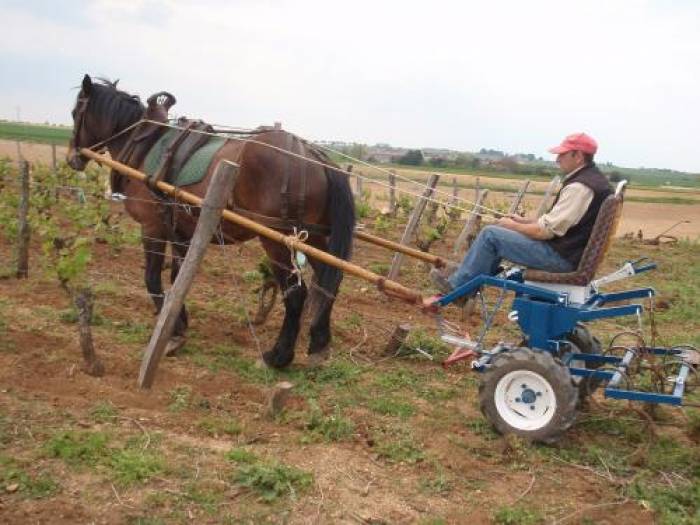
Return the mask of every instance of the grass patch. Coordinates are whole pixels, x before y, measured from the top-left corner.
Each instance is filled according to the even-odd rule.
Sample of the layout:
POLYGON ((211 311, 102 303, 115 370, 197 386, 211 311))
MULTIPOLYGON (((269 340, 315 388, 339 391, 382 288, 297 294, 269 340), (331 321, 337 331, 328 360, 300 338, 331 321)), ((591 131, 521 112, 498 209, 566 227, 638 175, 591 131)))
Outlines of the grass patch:
POLYGON ((99 423, 103 423, 112 422, 116 419, 118 415, 118 411, 111 402, 107 401, 100 401, 90 410, 89 415, 95 422, 99 423))
POLYGON ((102 432, 76 431, 69 430, 57 433, 44 445, 44 451, 47 456, 60 459, 74 467, 99 467, 108 471, 110 479, 122 485, 130 485, 148 480, 154 475, 163 471, 165 467, 162 458, 154 453, 130 447, 109 447, 110 436, 102 432))
POLYGON ((28 498, 35 499, 47 498, 59 492, 60 488, 60 484, 47 474, 43 473, 33 476, 29 474, 14 460, 8 457, 0 455, 0 492, 4 492, 11 486, 15 491, 28 498))
POLYGON ((522 507, 516 506, 502 506, 493 515, 494 523, 500 525, 535 525, 544 522, 544 518, 539 512, 522 507))
POLYGON ((44 447, 44 450, 49 457, 57 458, 62 460, 68 464, 74 466, 95 466, 104 460, 109 455, 108 446, 109 436, 103 432, 73 431, 66 431, 60 432, 51 437, 44 447))
POLYGON ((312 441, 321 440, 327 442, 335 442, 347 440, 351 437, 355 429, 353 421, 343 416, 338 406, 333 413, 329 415, 325 415, 317 404, 313 403, 309 417, 306 423, 306 436, 307 440, 312 441))
POLYGON ((297 493, 305 490, 311 486, 313 478, 311 474, 290 466, 285 465, 276 461, 267 461, 258 458, 253 454, 243 449, 233 449, 227 454, 227 458, 237 464, 237 469, 231 480, 238 485, 252 489, 266 502, 270 503, 285 495, 295 500, 297 493))
POLYGON ((383 415, 387 415, 397 417, 404 419, 408 418, 415 414, 415 407, 409 402, 402 401, 393 397, 378 397, 369 401, 368 406, 373 411, 383 415))
POLYGON ((393 463, 404 463, 413 464, 421 461, 426 458, 421 445, 407 428, 394 428, 389 431, 384 431, 375 435, 376 450, 379 456, 393 463))
POLYGON ((192 395, 191 390, 188 386, 179 386, 170 391, 170 403, 167 408, 171 412, 181 412, 189 407, 192 395))
POLYGON ((150 338, 151 330, 150 326, 144 323, 125 321, 127 322, 115 323, 117 332, 116 337, 117 341, 122 344, 146 344, 150 338))
POLYGON ((241 423, 234 419, 227 417, 205 417, 198 421, 197 426, 199 429, 208 435, 213 437, 226 436, 236 436, 241 434, 243 430, 241 423))
POLYGON ((415 329, 410 332, 406 340, 399 349, 399 355, 415 355, 421 352, 426 353, 434 357, 441 356, 446 357, 450 352, 450 347, 440 340, 440 338, 422 329, 415 329))
POLYGON ((164 471, 165 466, 161 457, 139 450, 126 449, 116 451, 112 453, 108 463, 112 473, 112 479, 122 485, 130 485, 146 481, 154 475, 158 474, 164 471))
POLYGON ((409 389, 414 390, 423 383, 423 378, 411 369, 405 368, 400 368, 386 373, 379 374, 374 381, 376 386, 390 391, 394 391, 404 389, 409 389))
POLYGON ((687 483, 675 488, 671 488, 667 484, 655 483, 643 480, 635 482, 629 489, 630 496, 649 505, 656 512, 655 523, 662 525, 693 525, 700 522, 700 482, 696 479, 694 483, 687 483))

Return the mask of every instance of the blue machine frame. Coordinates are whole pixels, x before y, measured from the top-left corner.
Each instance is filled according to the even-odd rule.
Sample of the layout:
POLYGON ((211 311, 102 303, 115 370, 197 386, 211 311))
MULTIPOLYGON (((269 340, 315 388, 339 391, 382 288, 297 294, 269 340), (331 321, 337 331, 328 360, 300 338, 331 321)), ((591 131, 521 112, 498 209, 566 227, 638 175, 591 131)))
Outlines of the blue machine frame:
MULTIPOLYGON (((530 348, 560 355, 561 344, 568 344, 566 338, 580 322, 630 315, 641 316, 644 307, 640 304, 604 307, 608 303, 632 299, 651 298, 656 294, 653 288, 642 288, 619 292, 594 294, 583 303, 571 302, 567 293, 554 291, 523 282, 522 270, 514 270, 500 278, 481 274, 442 297, 435 303, 439 306, 444 306, 464 296, 472 296, 484 286, 515 292, 510 319, 517 321, 530 348)), ((606 380, 605 397, 675 405, 682 405, 682 399, 691 364, 680 360, 678 364, 678 375, 671 381, 675 384, 672 395, 624 389, 621 385, 631 363, 643 353, 664 357, 678 358, 683 351, 675 349, 645 348, 627 349, 623 356, 570 352, 564 356, 563 361, 573 376, 606 380), (597 362, 609 370, 599 370, 571 366, 571 362, 597 362)), ((494 352, 486 352, 477 347, 475 351, 482 355, 473 365, 475 369, 484 371, 492 356, 501 351, 508 351, 507 347, 500 347, 494 352)), ((648 264, 634 269, 635 273, 655 269, 656 264, 648 264)))

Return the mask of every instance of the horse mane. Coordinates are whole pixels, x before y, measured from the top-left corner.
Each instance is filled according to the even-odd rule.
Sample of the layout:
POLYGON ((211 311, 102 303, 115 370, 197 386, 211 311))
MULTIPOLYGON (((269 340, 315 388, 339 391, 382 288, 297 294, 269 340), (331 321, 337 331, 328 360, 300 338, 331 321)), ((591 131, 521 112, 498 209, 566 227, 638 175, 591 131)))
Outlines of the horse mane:
POLYGON ((113 82, 104 78, 99 78, 92 84, 92 92, 90 95, 90 105, 92 110, 97 114, 105 118, 109 118, 114 119, 115 129, 122 129, 132 124, 141 118, 145 111, 145 107, 138 96, 117 89, 118 80, 113 82))

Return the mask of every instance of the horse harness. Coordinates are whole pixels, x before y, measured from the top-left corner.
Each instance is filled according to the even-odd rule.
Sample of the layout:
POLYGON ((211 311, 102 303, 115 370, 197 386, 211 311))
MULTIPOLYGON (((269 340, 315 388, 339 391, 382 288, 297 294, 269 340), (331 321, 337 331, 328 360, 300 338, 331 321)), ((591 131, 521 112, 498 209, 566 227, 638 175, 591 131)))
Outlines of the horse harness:
MULTIPOLYGON (((311 234, 326 235, 330 234, 330 228, 324 225, 303 223, 303 219, 305 211, 308 163, 304 158, 308 154, 325 164, 330 161, 324 154, 306 146, 304 141, 288 132, 284 149, 297 155, 285 155, 281 193, 281 217, 273 217, 260 214, 240 207, 235 204, 232 193, 227 206, 230 210, 275 230, 292 232, 306 230, 311 234), (298 193, 294 195, 290 188, 290 184, 295 165, 298 165, 299 183, 298 193)), ((193 154, 208 142, 214 130, 212 126, 200 120, 189 120, 182 118, 178 122, 181 129, 168 144, 156 170, 145 181, 156 199, 170 204, 172 200, 157 189, 157 181, 170 182, 193 154)), ((158 123, 166 124, 168 120, 168 111, 176 102, 175 97, 167 92, 160 92, 149 97, 143 118, 144 122, 135 128, 121 152, 117 160, 127 165, 136 166, 141 165, 151 149, 169 128, 158 123)), ((117 194, 122 191, 123 176, 112 169, 111 177, 112 191, 117 194)), ((176 230, 176 218, 169 206, 165 206, 164 220, 173 234, 176 230)), ((272 131, 283 131, 264 126, 252 131, 252 135, 272 131)))

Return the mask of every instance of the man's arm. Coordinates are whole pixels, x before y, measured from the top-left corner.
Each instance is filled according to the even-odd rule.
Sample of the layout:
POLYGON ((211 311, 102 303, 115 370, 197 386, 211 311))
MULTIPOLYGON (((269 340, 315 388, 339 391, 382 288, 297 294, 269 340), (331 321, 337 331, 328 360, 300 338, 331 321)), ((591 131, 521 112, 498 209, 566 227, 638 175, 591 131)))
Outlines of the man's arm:
POLYGON ((523 234, 532 239, 539 240, 551 239, 552 235, 544 229, 535 221, 517 221, 510 217, 504 217, 498 220, 497 225, 501 226, 506 228, 523 234))
POLYGON ((556 205, 546 214, 536 220, 530 220, 522 218, 505 217, 496 222, 500 226, 516 231, 536 240, 545 240, 563 236, 569 228, 580 221, 593 198, 593 190, 580 183, 574 183, 564 188, 556 205))

